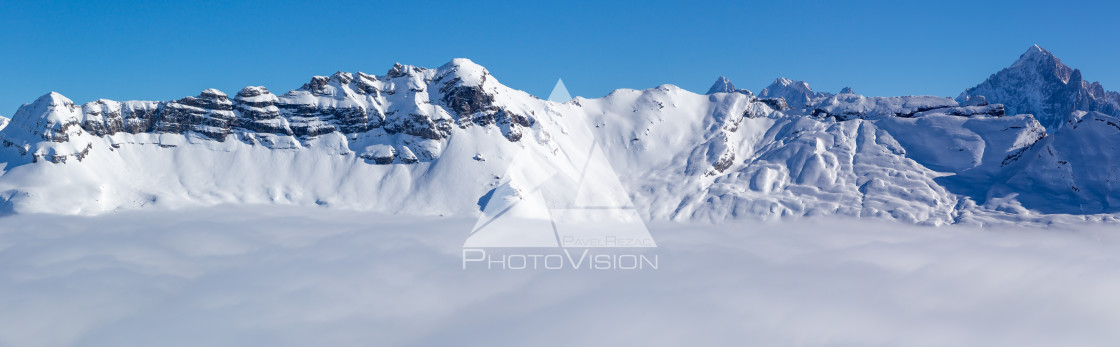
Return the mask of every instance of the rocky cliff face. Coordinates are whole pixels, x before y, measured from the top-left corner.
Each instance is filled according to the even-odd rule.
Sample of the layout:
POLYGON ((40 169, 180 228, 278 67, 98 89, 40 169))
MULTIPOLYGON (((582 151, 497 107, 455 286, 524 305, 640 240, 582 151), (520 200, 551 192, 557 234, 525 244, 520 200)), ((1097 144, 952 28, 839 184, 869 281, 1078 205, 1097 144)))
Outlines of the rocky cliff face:
MULTIPOLYGON (((216 141, 238 140, 266 144, 278 142, 269 139, 277 136, 292 137, 298 142, 333 133, 348 136, 361 134, 380 139, 386 146, 397 147, 392 153, 410 153, 427 152, 418 148, 399 148, 429 141, 445 141, 454 129, 475 126, 497 128, 508 141, 519 141, 523 130, 534 123, 533 115, 496 105, 495 99, 499 94, 515 92, 496 83, 485 69, 466 59, 457 59, 438 69, 427 69, 397 64, 383 76, 338 72, 330 76, 316 76, 300 88, 278 96, 263 87, 247 87, 238 92, 232 100, 224 93, 215 89, 204 90, 198 96, 169 101, 125 101, 99 100, 79 106, 57 93, 48 94, 17 112, 17 123, 34 138, 61 143, 68 142, 73 134, 87 134, 94 137, 107 137, 117 134, 194 134, 216 141)), ((67 156, 76 153, 54 153, 66 149, 56 148, 42 151, 32 148, 37 144, 19 133, 0 133, 0 145, 19 147, 32 155, 67 156)), ((398 160, 414 162, 422 158, 398 160)), ((382 157, 378 162, 393 162, 382 157)))
POLYGON ((1066 123, 1074 111, 1095 111, 1115 116, 1120 115, 1120 94, 1104 90, 1100 83, 1084 81, 1080 70, 1071 68, 1062 63, 1056 56, 1036 45, 1027 50, 1020 58, 1009 67, 994 74, 980 84, 964 91, 957 99, 962 102, 972 97, 982 96, 991 101, 1004 104, 1009 114, 1032 114, 1047 128, 1054 129, 1066 123))

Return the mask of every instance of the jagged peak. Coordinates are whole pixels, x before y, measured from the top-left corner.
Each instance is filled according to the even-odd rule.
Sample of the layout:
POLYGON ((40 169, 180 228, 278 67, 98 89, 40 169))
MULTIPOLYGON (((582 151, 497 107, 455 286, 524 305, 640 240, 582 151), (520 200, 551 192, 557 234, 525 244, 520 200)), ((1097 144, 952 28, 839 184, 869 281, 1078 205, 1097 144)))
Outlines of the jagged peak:
POLYGON ((719 76, 713 84, 709 89, 706 94, 723 93, 728 93, 735 92, 736 88, 732 82, 727 78, 723 76, 719 76))
POLYGON ((356 75, 354 91, 363 94, 378 94, 380 89, 374 84, 381 81, 377 76, 371 75, 358 71, 356 75))
POLYGON ((802 81, 797 81, 793 80, 784 77, 776 78, 772 84, 763 90, 764 93, 768 89, 772 91, 779 88, 784 89, 792 89, 809 92, 813 92, 812 88, 810 87, 809 83, 802 81))
POLYGON ((346 85, 350 84, 353 80, 353 75, 348 72, 338 71, 330 76, 329 81, 337 82, 340 85, 346 85))
POLYGON ((1022 54, 1020 58, 1036 56, 1040 56, 1053 55, 1051 53, 1040 46, 1036 44, 1028 48, 1026 52, 1022 54))
POLYGON ((1033 69, 1043 73, 1047 73, 1052 72, 1064 82, 1068 82, 1070 75, 1072 69, 1063 64, 1060 59, 1050 52, 1037 45, 1033 45, 1012 64, 1009 69, 1014 70, 1033 69))
POLYGON ((803 107, 820 94, 814 92, 807 82, 801 81, 796 81, 783 77, 779 77, 769 86, 765 88, 760 92, 760 96, 764 98, 772 98, 783 97, 790 107, 797 108, 803 107))
POLYGON ((344 96, 350 94, 349 86, 353 79, 353 75, 347 72, 339 71, 329 76, 313 76, 310 81, 299 88, 298 91, 307 91, 314 95, 331 95, 344 96))
POLYGON ((358 71, 357 74, 358 79, 360 80, 379 81, 379 80, 378 76, 367 74, 361 71, 358 71))
POLYGON ((771 85, 787 86, 791 85, 795 83, 796 82, 788 78, 783 77, 779 77, 774 80, 771 85))
POLYGON ((407 76, 427 70, 428 69, 409 65, 402 64, 398 62, 385 74, 389 78, 396 78, 400 77, 407 76))
POLYGON ((1082 74, 1080 70, 1078 69, 1073 69, 1069 79, 1068 79, 1067 83, 1073 83, 1080 84, 1083 80, 1082 74))
POLYGON ((843 87, 839 93, 840 94, 855 94, 852 88, 850 87, 843 87))
POLYGON ((313 92, 317 91, 321 91, 329 82, 330 78, 326 76, 312 76, 309 82, 300 87, 299 90, 311 91, 313 92))
POLYGON ((1010 66, 994 74, 983 82, 962 92, 957 100, 963 102, 972 97, 983 95, 990 98, 989 102, 1003 104, 1009 114, 1032 114, 1041 123, 1049 129, 1057 129, 1068 119, 1071 110, 1099 110, 1111 113, 1120 113, 1120 98, 1114 99, 1101 87, 1083 79, 1082 72, 1066 65, 1052 53, 1035 44, 1029 48, 1010 66))
POLYGON ((456 58, 438 68, 437 79, 444 80, 458 79, 458 84, 464 86, 481 86, 490 75, 486 68, 466 58, 456 58))

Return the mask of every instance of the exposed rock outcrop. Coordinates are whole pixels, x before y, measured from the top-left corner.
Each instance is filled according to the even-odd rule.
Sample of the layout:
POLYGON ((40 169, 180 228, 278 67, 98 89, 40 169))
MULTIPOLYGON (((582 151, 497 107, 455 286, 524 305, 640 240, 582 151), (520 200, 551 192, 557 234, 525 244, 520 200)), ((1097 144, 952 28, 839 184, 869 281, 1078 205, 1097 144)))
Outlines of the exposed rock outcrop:
MULTIPOLYGON (((535 121, 529 112, 507 109, 495 104, 495 95, 516 92, 494 82, 485 69, 466 59, 457 59, 438 69, 427 69, 397 64, 381 77, 358 73, 337 72, 330 76, 315 76, 300 88, 278 96, 261 86, 245 87, 231 99, 224 93, 215 89, 204 90, 197 96, 170 101, 126 101, 98 100, 79 106, 57 93, 51 93, 20 109, 14 122, 35 138, 65 144, 78 132, 101 138, 120 133, 139 134, 195 134, 221 143, 234 135, 243 141, 254 142, 269 136, 290 136, 301 142, 334 133, 346 136, 357 136, 403 148, 369 157, 374 163, 388 163, 399 157, 401 162, 411 163, 429 159, 424 150, 405 150, 409 145, 396 144, 400 135, 414 138, 404 142, 445 141, 457 128, 494 127, 507 141, 520 141, 526 128, 532 127, 535 121)), ((14 130, 0 134, 0 145, 21 147, 23 153, 33 152, 33 141, 14 135, 14 130)))

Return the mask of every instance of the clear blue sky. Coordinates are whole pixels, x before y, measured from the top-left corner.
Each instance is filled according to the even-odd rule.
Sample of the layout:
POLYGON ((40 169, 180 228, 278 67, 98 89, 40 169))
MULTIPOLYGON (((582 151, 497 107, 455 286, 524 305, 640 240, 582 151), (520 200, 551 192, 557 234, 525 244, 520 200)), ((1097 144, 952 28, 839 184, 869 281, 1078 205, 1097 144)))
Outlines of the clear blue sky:
POLYGON ((266 1, 238 3, 224 1, 162 2, 59 1, 1 2, 0 12, 0 114, 10 116, 17 107, 53 89, 80 103, 100 98, 162 100, 180 98, 213 86, 232 94, 245 85, 263 85, 278 93, 299 87, 314 75, 326 75, 338 70, 383 74, 395 62, 436 68, 454 57, 467 57, 487 67, 503 84, 545 97, 560 76, 574 96, 599 97, 616 88, 647 88, 670 83, 703 93, 719 74, 727 76, 739 87, 758 91, 778 76, 808 81, 815 89, 834 92, 847 85, 867 95, 927 94, 953 96, 1011 63, 1033 43, 1043 46, 1109 89, 1120 90, 1120 5, 1110 1, 911 2, 907 1, 851 2, 730 1, 705 3, 644 1, 609 3, 562 1, 530 2, 421 2, 266 1))

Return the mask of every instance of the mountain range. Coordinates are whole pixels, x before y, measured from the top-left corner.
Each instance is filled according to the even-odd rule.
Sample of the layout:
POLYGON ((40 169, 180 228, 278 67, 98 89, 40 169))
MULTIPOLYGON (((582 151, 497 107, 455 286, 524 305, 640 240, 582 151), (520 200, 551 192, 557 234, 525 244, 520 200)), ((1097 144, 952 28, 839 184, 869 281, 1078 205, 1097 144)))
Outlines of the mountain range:
POLYGON ((519 190, 505 175, 514 158, 526 156, 560 164, 565 153, 580 152, 590 143, 601 149, 615 172, 590 172, 589 181, 619 179, 639 212, 647 219, 716 222, 742 218, 775 218, 832 215, 879 218, 930 225, 1069 220, 1117 221, 1120 197, 1120 95, 1088 81, 1048 51, 1034 45, 1010 66, 954 98, 930 96, 869 97, 847 88, 836 94, 812 91, 808 83, 780 78, 756 95, 721 76, 705 95, 666 85, 644 90, 619 89, 601 98, 575 98, 563 103, 544 100, 501 84, 485 68, 462 58, 433 69, 397 64, 382 75, 340 72, 315 77, 298 89, 277 95, 263 87, 246 87, 232 96, 211 88, 196 96, 167 101, 95 101, 79 105, 53 92, 19 108, 9 121, 0 117, 0 213, 94 214, 146 207, 168 208, 229 203, 323 205, 339 208, 410 214, 478 214, 498 187, 519 190))

